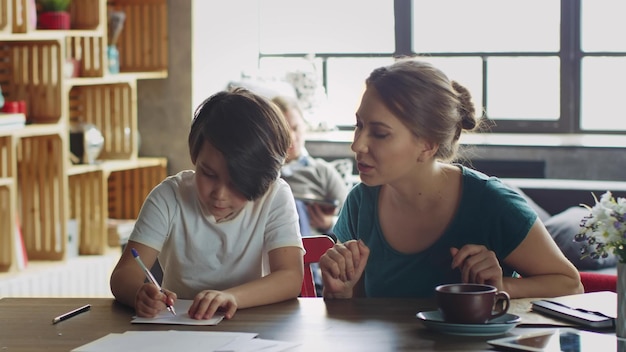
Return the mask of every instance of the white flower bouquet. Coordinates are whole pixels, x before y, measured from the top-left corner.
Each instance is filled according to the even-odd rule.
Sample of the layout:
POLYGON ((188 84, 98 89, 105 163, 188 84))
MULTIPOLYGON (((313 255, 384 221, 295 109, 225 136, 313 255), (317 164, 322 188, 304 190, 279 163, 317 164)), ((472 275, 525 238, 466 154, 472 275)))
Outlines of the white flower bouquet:
POLYGON ((601 196, 600 201, 593 194, 596 204, 592 207, 582 204, 586 208, 590 211, 589 215, 584 217, 581 221, 579 233, 575 235, 575 241, 583 243, 581 250, 581 254, 583 258, 588 256, 594 259, 605 258, 612 252, 622 263, 626 263, 626 198, 616 198, 608 191, 601 196))

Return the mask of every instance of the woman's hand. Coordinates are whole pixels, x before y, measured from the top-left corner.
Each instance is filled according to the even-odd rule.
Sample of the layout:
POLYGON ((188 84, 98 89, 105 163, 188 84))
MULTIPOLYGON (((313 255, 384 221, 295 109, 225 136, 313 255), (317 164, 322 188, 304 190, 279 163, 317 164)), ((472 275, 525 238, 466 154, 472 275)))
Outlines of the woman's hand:
POLYGON ((238 304, 234 295, 222 291, 210 290, 204 290, 197 294, 194 299, 193 302, 188 311, 189 316, 194 319, 211 319, 218 310, 223 311, 225 318, 229 319, 233 317, 238 307, 238 304))
POLYGON ((322 231, 326 231, 330 230, 333 225, 333 219, 335 212, 335 208, 328 208, 315 203, 307 205, 308 216, 310 224, 312 228, 321 230, 322 231))
POLYGON ((462 282, 467 283, 488 284, 496 287, 500 290, 504 289, 503 284, 502 269, 494 252, 487 249, 485 246, 479 245, 468 244, 459 249, 452 247, 450 251, 453 258, 451 269, 460 268, 462 276, 462 282))
POLYGON ((177 298, 176 293, 164 289, 165 294, 159 291, 155 285, 151 283, 144 283, 139 289, 135 297, 135 302, 134 306, 136 311, 137 316, 152 318, 159 314, 160 311, 166 309, 166 302, 173 306, 177 298))
POLYGON ((352 240, 344 243, 340 243, 336 244, 321 257, 319 263, 322 274, 324 293, 324 297, 335 298, 351 298, 353 295, 353 289, 355 285, 361 278, 369 256, 370 250, 361 240, 352 240))

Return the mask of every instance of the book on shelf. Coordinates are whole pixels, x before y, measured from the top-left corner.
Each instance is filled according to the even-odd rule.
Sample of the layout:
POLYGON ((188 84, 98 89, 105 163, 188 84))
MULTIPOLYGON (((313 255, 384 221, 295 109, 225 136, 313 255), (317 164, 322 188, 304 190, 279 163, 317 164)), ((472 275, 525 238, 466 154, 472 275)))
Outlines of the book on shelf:
POLYGON ((26 125, 26 119, 24 114, 16 113, 0 113, 0 131, 12 130, 22 128, 26 125))

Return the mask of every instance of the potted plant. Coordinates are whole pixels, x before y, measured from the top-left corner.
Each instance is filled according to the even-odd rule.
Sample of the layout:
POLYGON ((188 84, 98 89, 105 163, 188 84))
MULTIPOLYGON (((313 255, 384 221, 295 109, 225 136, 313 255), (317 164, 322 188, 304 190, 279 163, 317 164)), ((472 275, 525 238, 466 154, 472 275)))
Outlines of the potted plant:
POLYGON ((71 0, 37 0, 39 16, 38 17, 38 29, 52 29, 63 30, 70 29, 70 15, 67 10, 70 4, 71 0))

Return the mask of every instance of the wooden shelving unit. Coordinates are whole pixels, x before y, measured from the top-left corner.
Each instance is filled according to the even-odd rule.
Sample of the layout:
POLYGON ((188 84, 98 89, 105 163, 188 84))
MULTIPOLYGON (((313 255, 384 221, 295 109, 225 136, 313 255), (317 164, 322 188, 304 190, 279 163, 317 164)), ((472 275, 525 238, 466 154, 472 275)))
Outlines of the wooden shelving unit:
POLYGON ((24 243, 29 261, 62 261, 67 260, 68 221, 77 221, 79 254, 102 255, 107 251, 107 218, 135 219, 147 193, 166 176, 166 158, 138 158, 137 95, 137 80, 167 78, 167 0, 87 0, 73 1, 70 10, 72 30, 39 30, 28 27, 29 0, 0 0, 0 84, 5 100, 26 100, 28 126, 8 131, 0 130, 0 272, 16 271, 15 219, 19 219, 24 243), (73 165, 70 158, 69 126, 73 122, 93 123, 103 134, 105 143, 97 162, 89 165, 73 165), (126 19, 118 44, 120 55, 120 74, 109 74, 107 67, 107 19, 109 10, 125 11, 126 19), (79 77, 70 77, 64 73, 69 62, 78 62, 79 77))

